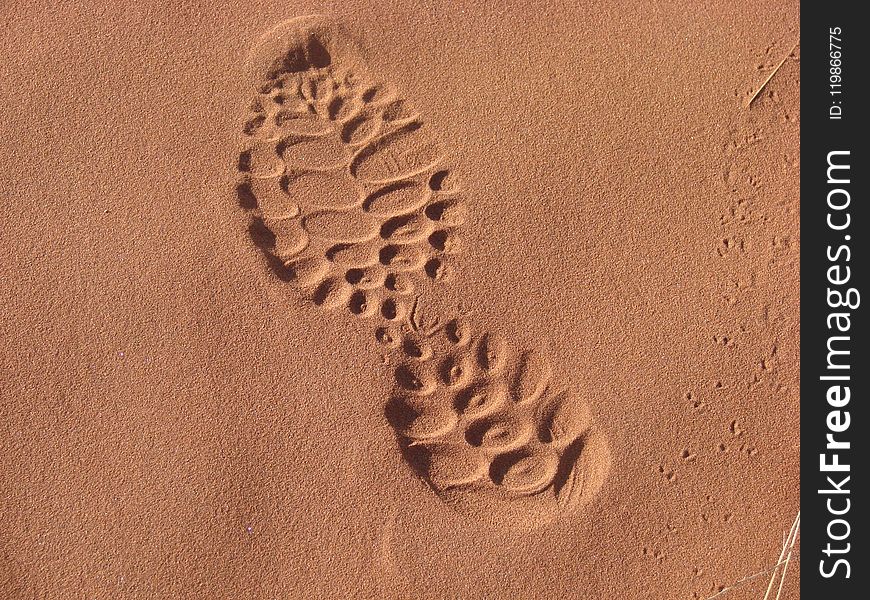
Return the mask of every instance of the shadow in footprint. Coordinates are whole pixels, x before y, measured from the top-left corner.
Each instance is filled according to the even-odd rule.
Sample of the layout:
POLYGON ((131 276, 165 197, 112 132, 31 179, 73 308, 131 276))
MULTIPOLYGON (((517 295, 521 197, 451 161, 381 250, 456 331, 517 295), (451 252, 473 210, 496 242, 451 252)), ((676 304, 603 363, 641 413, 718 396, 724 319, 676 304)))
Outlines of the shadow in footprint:
POLYGON ((267 251, 274 249, 277 239, 275 234, 266 224, 262 218, 253 218, 249 226, 249 234, 254 244, 261 249, 267 251))
POLYGON ((530 457, 532 455, 527 451, 523 450, 519 450, 497 456, 492 462, 490 466, 490 477, 495 484, 502 485, 510 470, 521 461, 530 457))
POLYGON ((306 47, 295 46, 274 61, 266 77, 272 79, 276 78, 282 73, 293 73, 305 71, 312 67, 317 68, 323 68, 331 64, 331 57, 329 52, 316 37, 310 36, 306 47))
POLYGON ((387 420, 393 428, 399 431, 405 430, 418 416, 418 412, 412 408, 400 397, 392 397, 386 404, 384 411, 387 420))
POLYGON ((244 182, 237 185, 236 191, 239 205, 242 208, 246 210, 254 210, 259 206, 255 195, 249 182, 244 182))
POLYGON ((270 270, 283 282, 289 282, 295 279, 296 274, 293 269, 285 265, 283 261, 271 251, 275 248, 277 239, 275 234, 266 224, 262 219, 258 218, 252 218, 248 229, 251 240, 261 251, 265 257, 270 270))
POLYGON ((268 266, 279 279, 283 282, 290 282, 296 280, 296 275, 292 268, 287 267, 281 260, 280 258, 269 252, 264 251, 268 266))
POLYGON ((394 375, 397 384, 402 388, 413 392, 417 392, 423 389, 424 385, 417 375, 413 373, 411 369, 406 365, 400 365, 395 371, 394 375))
MULTIPOLYGON (((407 463, 420 478, 427 478, 430 452, 422 445, 413 445, 408 439, 398 434, 397 443, 400 451, 407 463)), ((387 421, 397 432, 408 428, 419 415, 417 411, 407 405, 402 398, 394 397, 385 406, 384 413, 387 421)))
POLYGON ((556 474, 553 480, 553 489, 558 497, 569 481, 576 465, 580 458, 586 444, 585 436, 581 436, 570 444, 564 451, 558 463, 556 474))
POLYGON ((407 215, 403 215, 391 218, 384 222, 380 230, 380 236, 384 239, 390 239, 397 231, 411 223, 416 219, 416 214, 411 214, 407 215))

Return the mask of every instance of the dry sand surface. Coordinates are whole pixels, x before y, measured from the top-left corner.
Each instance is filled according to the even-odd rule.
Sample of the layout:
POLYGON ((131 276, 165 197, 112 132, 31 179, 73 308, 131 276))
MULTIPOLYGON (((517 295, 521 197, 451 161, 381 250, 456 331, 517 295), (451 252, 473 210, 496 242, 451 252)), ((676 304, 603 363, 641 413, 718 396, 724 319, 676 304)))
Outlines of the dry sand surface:
POLYGON ((797 2, 450 2, 442 0, 308 2, 4 2, 0 120, 2 125, 0 465, 0 599, 83 598, 798 599, 799 299, 799 18, 797 2))

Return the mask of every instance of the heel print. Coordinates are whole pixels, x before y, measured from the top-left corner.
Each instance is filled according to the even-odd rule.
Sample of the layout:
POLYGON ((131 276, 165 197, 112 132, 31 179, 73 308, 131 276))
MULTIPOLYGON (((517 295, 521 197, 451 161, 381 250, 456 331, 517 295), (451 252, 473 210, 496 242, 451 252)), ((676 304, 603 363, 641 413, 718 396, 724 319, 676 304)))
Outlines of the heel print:
POLYGON ((395 390, 385 412, 395 430, 404 456, 440 497, 462 512, 488 521, 515 520, 520 513, 525 525, 546 523, 587 503, 599 490, 609 469, 610 459, 606 444, 594 426, 588 407, 555 382, 550 363, 538 351, 518 352, 504 339, 488 333, 476 334, 462 318, 423 332, 410 326, 378 337, 396 353, 395 390))

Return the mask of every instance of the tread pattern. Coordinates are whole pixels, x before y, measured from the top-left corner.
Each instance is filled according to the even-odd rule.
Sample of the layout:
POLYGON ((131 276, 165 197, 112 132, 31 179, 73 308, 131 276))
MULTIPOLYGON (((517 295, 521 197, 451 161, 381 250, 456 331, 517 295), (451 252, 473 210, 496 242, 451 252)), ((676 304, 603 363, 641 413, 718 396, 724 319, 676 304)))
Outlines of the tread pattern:
POLYGON ((467 219, 467 207, 436 136, 395 89, 371 76, 340 26, 321 16, 308 16, 283 22, 262 37, 249 59, 254 94, 241 128, 245 145, 238 158, 238 201, 248 214, 251 239, 263 252, 274 273, 318 306, 332 310, 343 308, 360 317, 375 317, 375 336, 388 353, 387 363, 394 366, 394 389, 384 413, 396 433, 402 455, 438 496, 460 512, 514 527, 549 522, 590 500, 600 488, 611 465, 606 442, 595 427, 588 407, 557 382, 551 364, 540 351, 519 351, 497 334, 474 331, 468 318, 443 315, 422 327, 416 314, 424 282, 443 280, 450 272, 449 256, 461 250, 458 232, 467 219))
POLYGON ((548 521, 584 503, 600 489, 609 464, 608 452, 594 426, 588 406, 578 401, 568 389, 558 385, 550 362, 540 351, 517 351, 507 340, 496 334, 473 331, 468 319, 456 318, 424 331, 415 325, 380 329, 376 337, 397 355, 394 393, 387 405, 386 417, 398 434, 403 454, 437 494, 449 502, 461 505, 462 510, 483 516, 493 505, 527 504, 541 520, 548 521), (488 499, 483 503, 474 502, 481 497, 488 499))
POLYGON ((459 250, 458 231, 468 213, 436 140, 410 106, 393 89, 353 70, 342 70, 327 66, 277 74, 259 86, 242 129, 247 141, 238 163, 241 179, 237 189, 240 205, 250 213, 250 236, 265 253, 274 272, 304 293, 314 304, 329 309, 344 308, 361 317, 377 315, 390 322, 402 318, 409 309, 423 277, 439 281, 448 274, 448 257, 459 250))

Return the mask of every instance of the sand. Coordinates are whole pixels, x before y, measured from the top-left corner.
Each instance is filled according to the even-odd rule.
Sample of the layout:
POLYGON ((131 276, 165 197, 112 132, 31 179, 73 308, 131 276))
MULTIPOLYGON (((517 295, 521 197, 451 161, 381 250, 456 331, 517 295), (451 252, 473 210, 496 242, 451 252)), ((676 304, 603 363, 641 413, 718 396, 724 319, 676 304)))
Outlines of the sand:
POLYGON ((273 3, 29 3, 5 9, 0 80, 3 156, 0 435, 0 598, 559 598, 799 598, 799 36, 797 3, 578 3, 324 2, 273 3))

